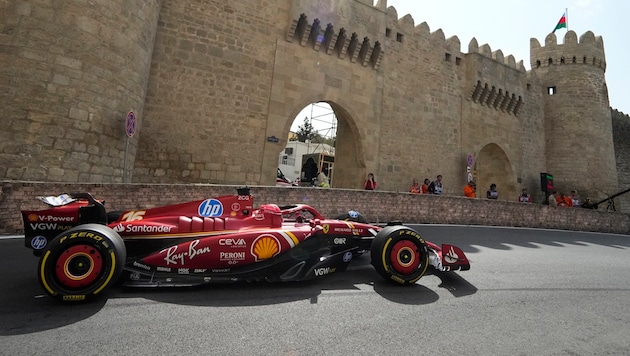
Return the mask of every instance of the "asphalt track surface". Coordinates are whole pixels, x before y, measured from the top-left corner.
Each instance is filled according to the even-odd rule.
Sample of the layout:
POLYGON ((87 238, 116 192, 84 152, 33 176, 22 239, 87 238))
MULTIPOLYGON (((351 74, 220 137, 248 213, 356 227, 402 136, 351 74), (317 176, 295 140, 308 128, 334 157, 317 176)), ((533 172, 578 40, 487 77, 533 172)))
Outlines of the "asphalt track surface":
POLYGON ((630 355, 630 236, 559 231, 453 226, 420 225, 415 227, 426 239, 437 243, 450 242, 460 246, 469 257, 472 267, 469 271, 425 276, 416 285, 405 287, 391 285, 379 277, 369 263, 369 255, 356 259, 349 270, 311 282, 282 284, 259 283, 167 289, 144 289, 112 288, 105 298, 89 304, 63 305, 43 295, 36 278, 37 261, 18 239, 0 239, 0 355, 488 355, 630 355))

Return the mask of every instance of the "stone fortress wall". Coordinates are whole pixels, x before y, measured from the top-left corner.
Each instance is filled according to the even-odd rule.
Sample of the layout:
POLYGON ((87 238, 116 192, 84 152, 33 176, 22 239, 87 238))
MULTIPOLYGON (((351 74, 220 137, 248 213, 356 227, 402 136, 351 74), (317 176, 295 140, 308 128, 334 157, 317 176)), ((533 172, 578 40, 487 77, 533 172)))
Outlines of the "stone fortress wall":
POLYGON ((560 190, 576 189, 597 199, 618 190, 619 152, 616 166, 610 115, 604 77, 605 61, 602 39, 587 31, 578 42, 576 33, 569 31, 560 45, 552 34, 541 47, 532 39, 531 71, 520 61, 472 38, 463 54, 458 37, 445 38, 442 30, 431 31, 426 23, 415 24, 411 15, 400 16, 386 1, 350 0, 191 1, 159 0, 138 2, 98 1, 94 7, 78 0, 26 2, 1 3, 0 42, 0 77, 4 130, 0 135, 0 178, 11 180, 37 180, 98 183, 170 183, 273 184, 279 154, 296 114, 311 102, 326 101, 339 117, 334 188, 359 188, 367 172, 375 172, 380 188, 393 191, 406 190, 412 178, 444 176, 447 194, 460 195, 466 178, 466 154, 475 156, 474 176, 482 193, 491 182, 498 184, 503 199, 514 200, 521 187, 528 187, 539 203, 543 198, 539 188, 539 171, 553 173, 560 190), (128 110, 137 112, 139 132, 128 140, 122 123, 128 110), (549 86, 557 89, 556 95, 548 95, 549 86), (610 190, 598 190, 603 181, 610 190), (586 139, 593 145, 578 146, 586 139))
MULTIPOLYGON (((619 184, 619 190, 622 191, 630 188, 630 115, 626 114, 617 110, 611 110, 612 121, 613 125, 613 134, 616 160, 619 184)), ((617 210, 626 213, 630 213, 630 193, 627 193, 614 200, 619 206, 617 210)))
POLYGON ((161 1, 117 1, 0 1, 0 116, 0 178, 11 179, 80 182, 121 182, 124 172, 125 149, 129 152, 129 167, 133 167, 138 140, 130 140, 128 147, 123 124, 129 110, 134 110, 139 118, 144 117, 144 103, 161 1))
POLYGON ((611 114, 604 74, 606 65, 603 41, 601 37, 596 37, 589 30, 578 39, 575 32, 569 31, 564 37, 562 44, 558 44, 555 34, 548 35, 542 47, 536 39, 531 39, 531 61, 532 69, 538 77, 542 87, 547 91, 544 104, 547 169, 554 173, 554 177, 558 182, 557 187, 564 192, 574 189, 598 198, 616 193, 618 184, 612 129, 611 114))

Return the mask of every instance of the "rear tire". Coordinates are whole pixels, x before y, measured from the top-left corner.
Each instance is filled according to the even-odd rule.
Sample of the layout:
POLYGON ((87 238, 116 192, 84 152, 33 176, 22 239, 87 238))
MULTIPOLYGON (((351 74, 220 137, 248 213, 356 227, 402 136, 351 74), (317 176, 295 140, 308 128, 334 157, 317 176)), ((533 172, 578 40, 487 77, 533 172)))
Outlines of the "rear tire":
POLYGON ((40 283, 47 294, 59 300, 72 302, 88 300, 100 295, 110 286, 116 282, 124 266, 126 258, 126 250, 122 238, 114 231, 108 227, 100 224, 86 224, 72 228, 58 236, 49 243, 39 262, 38 274, 40 283))
POLYGON ((416 231, 404 226, 399 225, 386 227, 379 232, 372 243, 371 248, 371 263, 379 274, 385 279, 394 283, 404 285, 413 284, 421 278, 426 272, 429 262, 429 255, 427 247, 423 239, 416 231))

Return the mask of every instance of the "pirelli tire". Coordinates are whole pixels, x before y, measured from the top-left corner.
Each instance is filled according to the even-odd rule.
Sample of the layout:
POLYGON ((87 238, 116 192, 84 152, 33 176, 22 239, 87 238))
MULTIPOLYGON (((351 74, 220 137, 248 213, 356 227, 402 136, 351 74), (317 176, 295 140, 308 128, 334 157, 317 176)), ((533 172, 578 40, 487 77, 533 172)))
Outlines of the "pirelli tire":
POLYGON ((371 247, 371 263, 379 274, 385 279, 396 284, 405 285, 413 284, 421 278, 426 272, 429 262, 429 255, 428 250, 423 238, 414 230, 401 225, 386 227, 379 232, 373 241, 371 247))
POLYGON ((56 299, 66 302, 76 302, 89 300, 99 296, 110 286, 116 282, 124 266, 126 258, 126 251, 124 243, 119 234, 107 226, 98 224, 84 224, 68 230, 58 236, 50 242, 40 258, 38 269, 38 275, 40 283, 45 292, 56 299))

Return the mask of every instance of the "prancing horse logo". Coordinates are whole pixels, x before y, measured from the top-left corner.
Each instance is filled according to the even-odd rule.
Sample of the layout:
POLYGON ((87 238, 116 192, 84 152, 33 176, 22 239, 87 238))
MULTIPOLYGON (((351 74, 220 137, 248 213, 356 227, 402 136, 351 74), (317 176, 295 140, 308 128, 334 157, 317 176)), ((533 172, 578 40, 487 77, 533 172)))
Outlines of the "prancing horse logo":
POLYGON ((450 264, 456 263, 459 258, 459 257, 452 247, 450 249, 444 257, 445 262, 449 263, 450 264))

